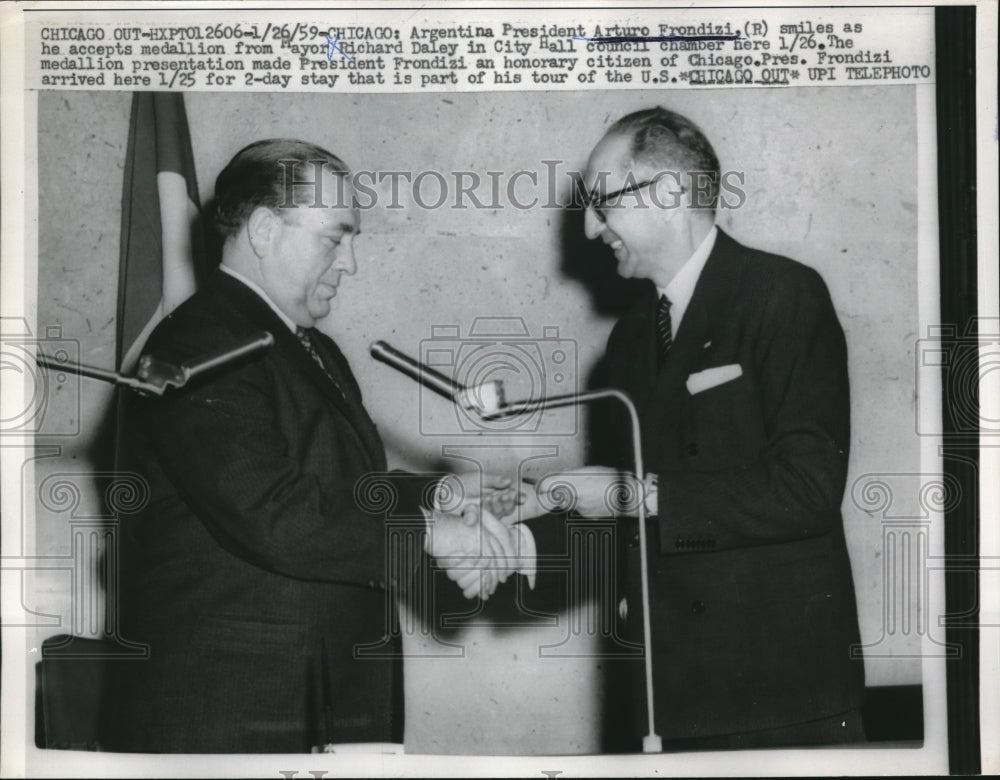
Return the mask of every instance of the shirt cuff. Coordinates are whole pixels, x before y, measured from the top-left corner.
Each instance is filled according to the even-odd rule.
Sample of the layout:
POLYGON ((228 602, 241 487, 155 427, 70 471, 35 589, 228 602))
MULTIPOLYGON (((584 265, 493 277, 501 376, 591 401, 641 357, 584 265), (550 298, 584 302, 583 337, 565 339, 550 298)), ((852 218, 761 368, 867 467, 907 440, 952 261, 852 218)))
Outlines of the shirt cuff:
POLYGON ((420 510, 423 514, 425 521, 425 531, 423 545, 423 549, 427 555, 431 555, 430 543, 431 535, 431 527, 432 511, 420 505, 420 510))
POLYGON ((647 516, 659 516, 658 474, 650 472, 645 476, 644 483, 644 504, 647 516))
POLYGON ((517 532, 518 572, 527 578, 529 588, 534 590, 537 572, 537 548, 533 533, 527 526, 520 523, 513 525, 517 532))

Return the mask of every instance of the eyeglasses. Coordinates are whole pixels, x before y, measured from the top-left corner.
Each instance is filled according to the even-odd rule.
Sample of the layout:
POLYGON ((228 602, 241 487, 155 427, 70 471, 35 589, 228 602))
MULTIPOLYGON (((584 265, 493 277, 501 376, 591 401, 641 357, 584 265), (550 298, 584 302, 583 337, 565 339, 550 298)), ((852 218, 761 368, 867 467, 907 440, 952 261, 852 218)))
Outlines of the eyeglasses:
MULTIPOLYGON (((670 171, 663 171, 650 179, 629 185, 602 197, 595 197, 590 201, 589 205, 594 211, 598 219, 602 223, 606 223, 607 218, 604 210, 611 207, 609 203, 620 198, 625 195, 639 190, 655 183, 668 174, 673 173, 670 171)), ((686 191, 683 187, 680 192, 686 191)))

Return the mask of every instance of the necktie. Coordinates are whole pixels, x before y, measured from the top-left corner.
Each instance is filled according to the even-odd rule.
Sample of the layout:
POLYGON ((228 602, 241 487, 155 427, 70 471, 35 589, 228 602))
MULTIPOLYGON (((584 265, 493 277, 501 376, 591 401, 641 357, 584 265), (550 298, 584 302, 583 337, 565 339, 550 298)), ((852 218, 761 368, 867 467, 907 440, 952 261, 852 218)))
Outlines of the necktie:
POLYGON ((297 327, 295 332, 297 337, 309 354, 340 393, 344 397, 343 391, 324 363, 318 351, 313 343, 311 336, 308 329, 297 327))
POLYGON ((659 350, 659 356, 661 364, 666 358, 672 346, 672 325, 670 312, 671 302, 665 295, 660 295, 657 311, 657 330, 659 350))

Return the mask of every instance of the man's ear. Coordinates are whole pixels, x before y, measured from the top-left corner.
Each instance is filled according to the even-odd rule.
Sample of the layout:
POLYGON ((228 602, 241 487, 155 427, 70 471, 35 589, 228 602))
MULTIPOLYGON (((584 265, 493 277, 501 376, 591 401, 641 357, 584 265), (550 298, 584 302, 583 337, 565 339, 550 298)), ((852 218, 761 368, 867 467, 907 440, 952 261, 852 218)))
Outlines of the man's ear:
POLYGON ((672 221, 682 209, 687 208, 689 204, 689 189, 685 185, 683 178, 675 171, 667 171, 662 177, 657 180, 653 186, 656 190, 652 194, 655 204, 663 213, 664 221, 672 221))
POLYGON ((250 245, 257 257, 262 257, 267 254, 274 237, 279 217, 275 212, 265 206, 259 206, 254 209, 246 223, 247 236, 250 245))

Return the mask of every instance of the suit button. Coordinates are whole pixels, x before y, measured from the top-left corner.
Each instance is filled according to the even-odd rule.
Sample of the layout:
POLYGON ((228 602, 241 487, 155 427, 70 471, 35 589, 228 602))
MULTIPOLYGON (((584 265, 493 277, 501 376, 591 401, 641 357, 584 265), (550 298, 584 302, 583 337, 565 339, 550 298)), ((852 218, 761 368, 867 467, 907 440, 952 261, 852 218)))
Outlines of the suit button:
POLYGON ((640 540, 639 534, 635 532, 630 538, 628 544, 629 548, 634 548, 639 546, 640 540))
POLYGON ((705 605, 703 601, 699 600, 694 600, 691 605, 691 612, 694 614, 702 614, 705 610, 705 605))
POLYGON ((687 445, 687 454, 690 456, 697 456, 699 453, 699 449, 697 443, 692 442, 687 445))

